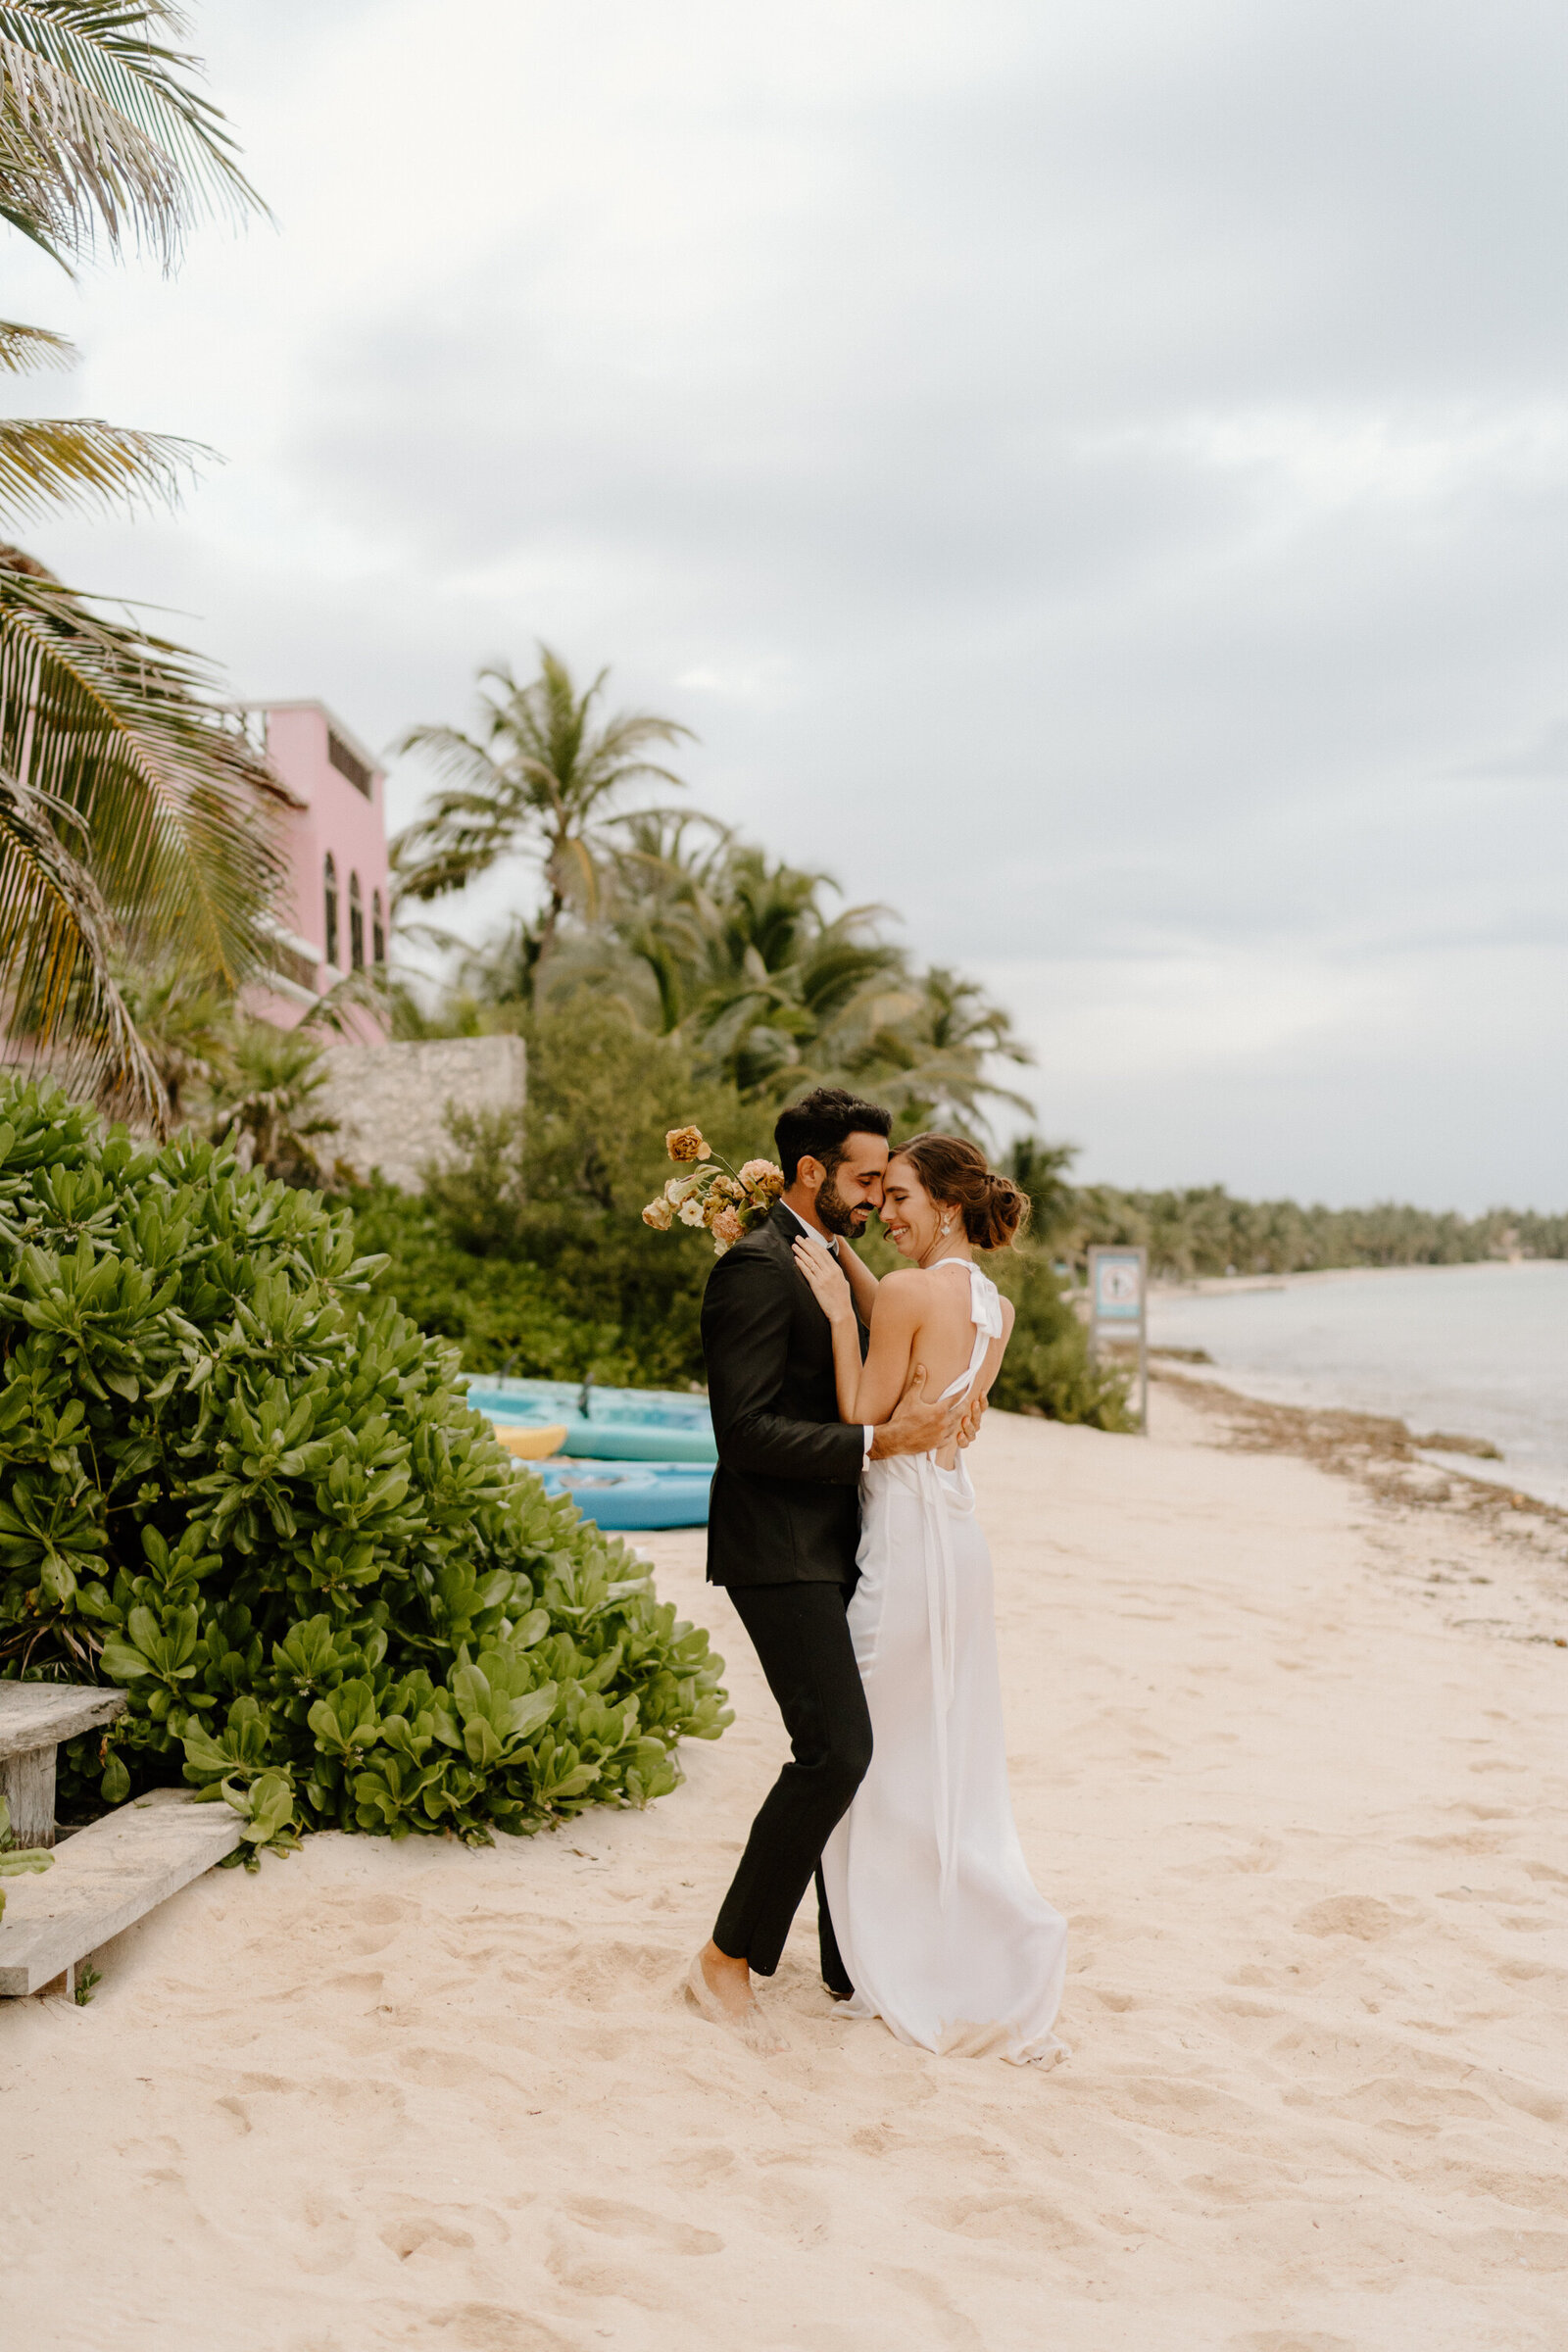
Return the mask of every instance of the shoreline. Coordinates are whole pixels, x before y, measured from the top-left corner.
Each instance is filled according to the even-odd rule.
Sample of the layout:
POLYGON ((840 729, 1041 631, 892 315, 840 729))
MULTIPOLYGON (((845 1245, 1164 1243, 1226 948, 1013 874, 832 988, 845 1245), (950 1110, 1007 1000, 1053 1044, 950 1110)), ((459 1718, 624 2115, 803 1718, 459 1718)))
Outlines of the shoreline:
MULTIPOLYGON (((1445 1473, 1497 1492, 1520 1506, 1540 1510, 1568 1521, 1568 1506, 1557 1495, 1538 1492, 1532 1481, 1551 1474, 1510 1469, 1505 1454, 1490 1447, 1492 1442, 1456 1431, 1429 1433, 1462 1438, 1462 1445, 1445 1449, 1422 1442, 1400 1417, 1367 1412, 1359 1407, 1269 1397, 1243 1384, 1249 1378, 1200 1360, 1198 1351, 1150 1345, 1150 1380, 1183 1384, 1213 1398, 1213 1409, 1222 1411, 1219 1401, 1253 1408, 1257 1415, 1275 1417, 1282 1432, 1295 1422, 1306 1427, 1335 1423, 1365 1428, 1367 1444, 1399 1459, 1418 1459, 1445 1473)), ((1302 1450, 1307 1458, 1319 1458, 1309 1443, 1285 1446, 1285 1450, 1302 1450)))
POLYGON ((1151 1349, 1151 1380, 1173 1389, 1225 1435, 1238 1450, 1290 1453, 1335 1475, 1358 1479, 1373 1496, 1515 1531, 1523 1523, 1561 1535, 1568 1566, 1568 1507, 1522 1487, 1500 1462, 1495 1469, 1458 1451, 1444 1451, 1421 1443, 1402 1420, 1348 1408, 1304 1406, 1266 1399, 1230 1385, 1221 1374, 1173 1369, 1151 1349))
POLYGON ((1568 1260, 1475 1261, 1449 1266, 1341 1269, 1165 1285, 1151 1294, 1150 1360, 1193 1368, 1213 1386, 1278 1408, 1401 1417, 1413 1438, 1463 1433, 1458 1447, 1423 1446, 1443 1468, 1457 1467, 1453 1455, 1470 1454, 1469 1474, 1557 1508, 1568 1506, 1568 1424, 1559 1408, 1568 1362, 1559 1334, 1568 1327, 1568 1260), (1230 1316, 1209 1311, 1211 1301, 1246 1298, 1256 1303, 1230 1316), (1303 1293, 1298 1304, 1263 1304, 1263 1294, 1303 1293), (1426 1277, 1467 1275, 1470 1282, 1429 1283, 1426 1277))

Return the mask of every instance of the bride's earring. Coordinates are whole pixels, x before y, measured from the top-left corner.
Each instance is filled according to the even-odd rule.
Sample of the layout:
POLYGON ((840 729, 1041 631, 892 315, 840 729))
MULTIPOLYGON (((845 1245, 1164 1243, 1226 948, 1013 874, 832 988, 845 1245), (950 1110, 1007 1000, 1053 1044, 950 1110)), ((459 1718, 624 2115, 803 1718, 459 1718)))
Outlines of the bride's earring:
POLYGON ((941 1221, 940 1228, 940 1235, 945 1238, 951 1228, 952 1220, 951 1216, 944 1216, 941 1221))

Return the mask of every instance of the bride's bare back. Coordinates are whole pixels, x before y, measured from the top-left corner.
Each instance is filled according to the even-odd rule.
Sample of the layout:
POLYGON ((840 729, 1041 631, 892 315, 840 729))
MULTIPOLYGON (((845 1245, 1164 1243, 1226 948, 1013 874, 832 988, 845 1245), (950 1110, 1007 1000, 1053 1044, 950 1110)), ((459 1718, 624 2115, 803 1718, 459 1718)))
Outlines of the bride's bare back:
MULTIPOLYGON (((847 1418, 876 1423, 888 1418, 917 1367, 924 1371, 924 1396, 935 1399, 969 1369, 975 1337, 967 1257, 956 1256, 925 1269, 909 1268, 892 1272, 880 1282, 871 1315, 869 1348, 847 1418)), ((1013 1323, 1012 1305, 1002 1300, 1004 1331, 989 1347, 974 1383, 982 1393, 988 1391, 1001 1363, 1013 1323)))

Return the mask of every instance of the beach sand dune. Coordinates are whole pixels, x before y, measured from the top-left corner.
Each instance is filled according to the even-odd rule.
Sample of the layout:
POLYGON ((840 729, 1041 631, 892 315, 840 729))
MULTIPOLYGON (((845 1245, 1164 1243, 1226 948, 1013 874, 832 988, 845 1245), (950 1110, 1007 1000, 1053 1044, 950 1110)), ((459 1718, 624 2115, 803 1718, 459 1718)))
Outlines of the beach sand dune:
POLYGON ((0 2013, 5 2341, 32 2352, 907 2352, 908 2346, 1064 2352, 1561 2352, 1568 2309, 1568 1935, 1566 1650, 1510 1634, 1507 1540, 1392 1509, 1302 1460, 1222 1451, 1195 1411, 1161 1392, 1152 1443, 992 1416, 975 1466, 998 1567, 1009 1748, 1020 1830, 1039 1884, 1072 1921, 1065 2066, 1050 2073, 928 2057, 836 2012, 816 1984, 812 1921, 804 1914, 771 1995, 793 2047, 762 2060, 701 2022, 675 1991, 781 1751, 775 1716, 727 1602, 701 1587, 701 1538, 649 1538, 664 1593, 716 1630, 740 1719, 721 1743, 687 1750, 688 1786, 645 1815, 589 1815, 558 1834, 473 1855, 445 1843, 322 1838, 255 1877, 215 1873, 106 1951, 93 2004, 15 2002, 0 2013))

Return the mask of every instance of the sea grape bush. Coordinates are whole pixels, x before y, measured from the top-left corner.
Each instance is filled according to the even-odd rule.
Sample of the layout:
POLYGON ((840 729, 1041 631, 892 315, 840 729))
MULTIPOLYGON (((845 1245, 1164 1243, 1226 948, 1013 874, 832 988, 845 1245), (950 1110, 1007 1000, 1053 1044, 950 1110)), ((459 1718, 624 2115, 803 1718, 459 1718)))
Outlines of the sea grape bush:
POLYGON ((84 1813, 181 1778, 243 1815, 246 1858, 307 1827, 488 1839, 494 1827, 528 1833, 597 1802, 642 1804, 676 1786, 678 1740, 716 1737, 730 1719, 706 1633, 678 1621, 634 1558, 514 1464, 465 1401, 455 1349, 420 1333, 381 1291, 386 1259, 356 1254, 352 1215, 240 1169, 232 1152, 190 1139, 143 1149, 50 1087, 10 1081, 0 1097, 0 1674, 114 1682, 130 1693, 124 1717, 62 1750, 62 1808, 84 1813))

